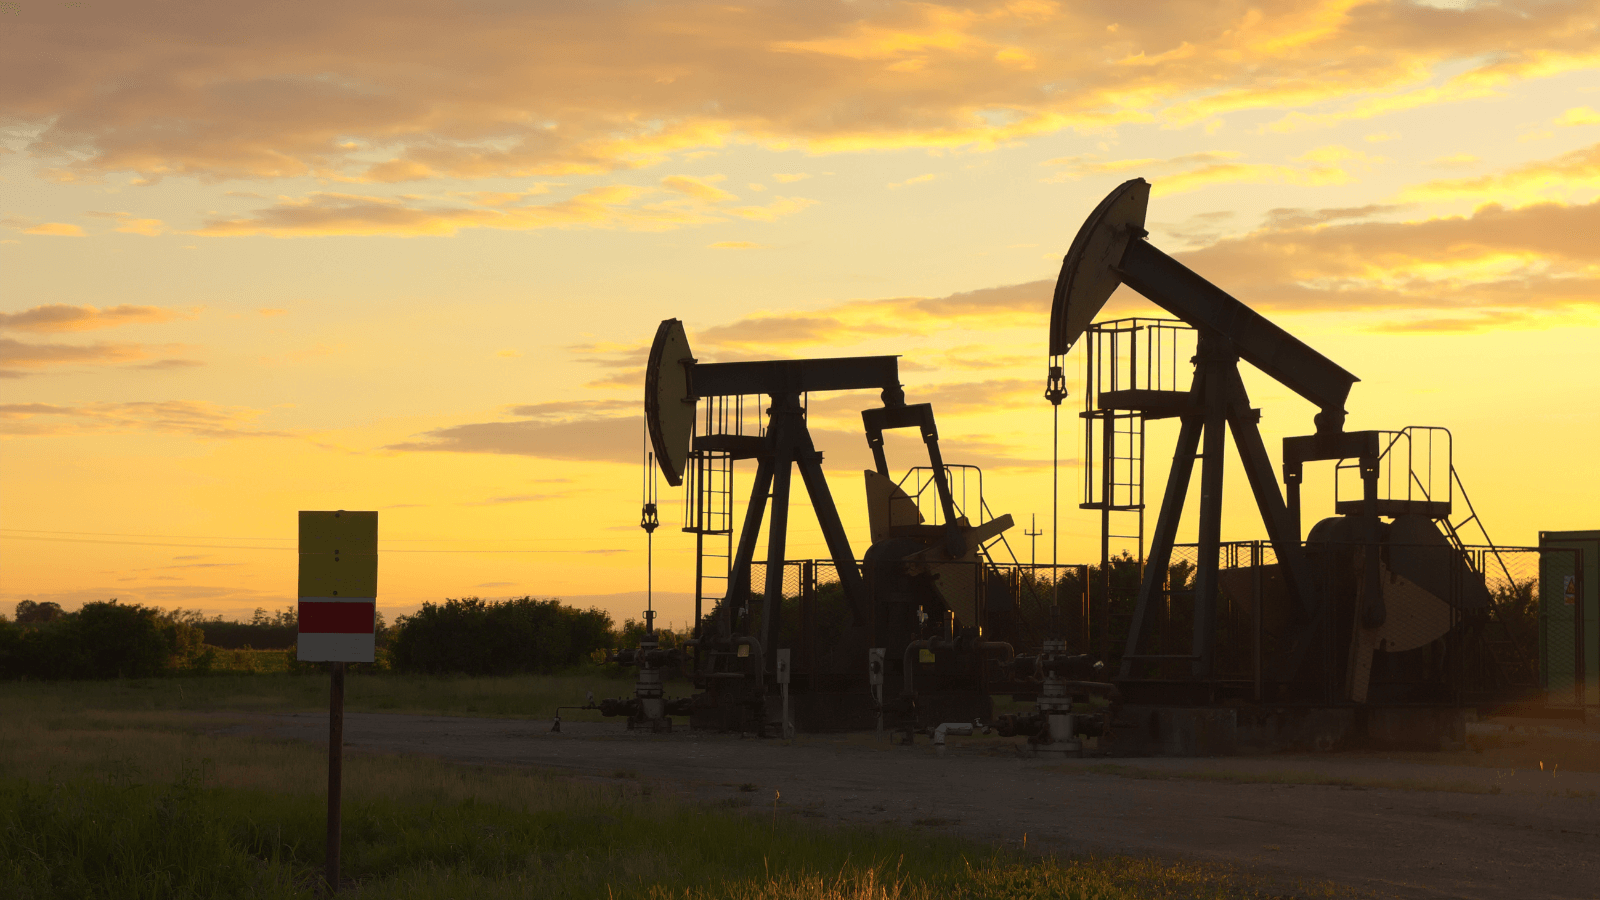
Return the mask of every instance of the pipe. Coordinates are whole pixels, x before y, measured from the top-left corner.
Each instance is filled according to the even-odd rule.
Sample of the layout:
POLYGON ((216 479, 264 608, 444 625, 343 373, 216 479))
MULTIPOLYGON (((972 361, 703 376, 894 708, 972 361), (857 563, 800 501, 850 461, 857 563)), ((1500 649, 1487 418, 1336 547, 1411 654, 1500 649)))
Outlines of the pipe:
POLYGON ((961 736, 971 736, 974 732, 974 722, 952 722, 939 724, 933 731, 932 744, 938 747, 944 746, 947 733, 961 736))
POLYGON ((764 651, 761 644, 756 638, 749 636, 738 636, 733 639, 734 646, 747 645, 751 647, 756 675, 756 688, 764 689, 765 668, 764 663, 764 651))
POLYGON ((980 652, 996 649, 1003 649, 1006 653, 1006 662, 1011 662, 1015 660, 1016 654, 1012 645, 1007 642, 1001 641, 981 641, 976 645, 980 652))
POLYGON ((1103 682, 1073 681, 1063 682, 1063 686, 1069 691, 1075 688, 1091 694, 1099 691, 1108 701, 1108 730, 1110 721, 1120 711, 1123 703, 1123 697, 1115 684, 1103 682))

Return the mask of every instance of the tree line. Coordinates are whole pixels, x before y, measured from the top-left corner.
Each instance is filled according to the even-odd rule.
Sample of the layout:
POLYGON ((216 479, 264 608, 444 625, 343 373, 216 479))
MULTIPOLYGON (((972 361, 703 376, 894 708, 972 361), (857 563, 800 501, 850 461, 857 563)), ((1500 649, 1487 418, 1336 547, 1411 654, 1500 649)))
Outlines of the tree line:
MULTIPOLYGON (((71 613, 52 602, 20 601, 13 619, 0 618, 0 679, 90 679, 207 673, 218 649, 282 649, 293 657, 297 625, 294 607, 276 613, 257 609, 249 622, 205 618, 196 612, 122 603, 116 600, 87 603, 71 613)), ((393 625, 378 621, 378 669, 427 674, 496 675, 558 672, 601 660, 606 649, 635 645, 643 627, 631 618, 617 627, 610 615, 596 608, 580 609, 557 600, 527 597, 496 601, 470 597, 425 603, 414 615, 398 617, 393 625)), ((314 672, 318 667, 301 663, 295 669, 314 672)))

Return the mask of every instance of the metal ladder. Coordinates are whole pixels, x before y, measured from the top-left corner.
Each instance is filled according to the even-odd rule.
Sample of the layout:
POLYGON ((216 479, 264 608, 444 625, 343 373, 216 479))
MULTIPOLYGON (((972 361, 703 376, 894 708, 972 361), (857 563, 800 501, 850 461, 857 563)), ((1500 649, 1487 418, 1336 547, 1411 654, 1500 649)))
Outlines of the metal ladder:
POLYGON ((689 472, 693 483, 686 495, 690 502, 686 508, 686 524, 683 531, 696 534, 696 582, 697 600, 717 602, 727 595, 732 559, 733 461, 731 454, 724 451, 691 451, 689 472))
MULTIPOLYGON (((733 550, 734 490, 734 455, 728 450, 691 449, 687 469, 683 531, 696 534, 696 571, 695 578, 696 608, 707 615, 730 591, 733 550)), ((704 436, 739 435, 745 432, 745 405, 743 397, 716 397, 704 402, 702 420, 697 422, 697 432, 704 436)), ((758 423, 754 429, 759 433, 762 429, 758 423)))

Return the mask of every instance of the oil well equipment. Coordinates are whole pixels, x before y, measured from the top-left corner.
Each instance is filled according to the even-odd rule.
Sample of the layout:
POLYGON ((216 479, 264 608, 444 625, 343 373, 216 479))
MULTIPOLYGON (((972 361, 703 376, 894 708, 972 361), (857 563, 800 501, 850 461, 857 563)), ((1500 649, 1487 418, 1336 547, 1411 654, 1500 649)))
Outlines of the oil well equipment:
POLYGON ((1225 734, 1222 743, 1254 737, 1265 743, 1337 742, 1364 730, 1370 738, 1414 727, 1450 729, 1461 707, 1490 694, 1510 695, 1529 686, 1528 647, 1518 647, 1496 616, 1485 577, 1487 566, 1507 564, 1484 530, 1454 468, 1450 432, 1438 427, 1345 431, 1346 404, 1357 377, 1150 243, 1144 224, 1151 185, 1137 178, 1115 188, 1084 221, 1064 260, 1051 307, 1046 398, 1057 406, 1065 399, 1065 354, 1086 335, 1084 507, 1102 512, 1098 644, 1129 710, 1145 711, 1135 733, 1225 734), (1313 433, 1283 439, 1281 488, 1239 370, 1246 362, 1314 405, 1313 433), (1226 440, 1230 433, 1268 540, 1226 543, 1221 535, 1226 440), (1145 421, 1176 418, 1180 422, 1173 459, 1148 549, 1144 537, 1145 421), (1335 515, 1318 521, 1302 539, 1300 489, 1306 463, 1334 463, 1335 515), (1138 540, 1141 577, 1135 597, 1113 598, 1111 542, 1121 535, 1138 540), (1127 285, 1174 317, 1093 321, 1119 285, 1127 285), (1177 535, 1197 462, 1200 469, 1196 544, 1178 545, 1177 535), (1462 531, 1475 525, 1487 547, 1467 546, 1462 531))
POLYGON ((914 728, 924 722, 989 720, 988 662, 1009 662, 1014 647, 982 635, 984 583, 995 573, 986 550, 1013 524, 1010 515, 990 515, 979 488, 975 502, 950 473, 976 471, 944 462, 931 404, 906 402, 896 356, 875 356, 706 363, 694 358, 682 322, 672 318, 659 324, 648 359, 645 392, 646 421, 653 458, 669 484, 685 488, 684 531, 696 535, 695 622, 685 664, 697 692, 687 704, 691 727, 760 733, 776 727, 816 731, 895 726, 914 728), (808 426, 809 396, 815 392, 877 390, 881 404, 862 411, 863 432, 875 464, 864 476, 872 542, 858 561, 841 520, 808 426), (793 473, 797 469, 829 551, 828 559, 795 561, 786 558, 793 473), (891 475, 883 435, 895 429, 915 429, 925 446, 928 462, 897 482, 891 475), (735 543, 734 464, 745 459, 756 463, 735 543), (766 559, 755 558, 765 524, 766 559))
MULTIPOLYGON (((1082 508, 1100 514, 1099 567, 1005 563, 1011 518, 988 509, 981 470, 944 461, 932 405, 907 401, 895 355, 701 363, 676 318, 659 323, 646 368, 647 469, 685 491, 683 530, 696 536, 693 634, 679 649, 657 647, 652 620, 641 645, 615 658, 640 667, 635 696, 594 707, 658 732, 685 714, 693 728, 760 733, 886 728, 904 733, 1024 735, 1036 752, 1074 754, 1095 737, 1125 752, 1201 754, 1374 742, 1423 746, 1461 737, 1468 708, 1533 698, 1560 664, 1564 690, 1582 698, 1588 673, 1584 604, 1536 639, 1502 615, 1503 599, 1537 580, 1584 598, 1582 549, 1498 547, 1490 539, 1455 469, 1453 439, 1448 429, 1346 430, 1346 406, 1358 377, 1153 245, 1144 226, 1151 185, 1138 178, 1118 186, 1088 215, 1067 252, 1052 301, 1045 396, 1059 418, 1069 349, 1085 347, 1082 508), (808 423, 811 393, 876 390, 879 402, 860 412, 873 467, 864 472, 870 544, 858 559, 833 499, 808 423), (1284 438, 1277 465, 1270 456, 1240 368, 1244 363, 1313 404, 1312 431, 1284 438), (1224 457, 1230 436, 1266 539, 1223 539, 1224 457), (1154 527, 1145 534, 1146 424, 1176 419, 1177 439, 1154 527), (797 468, 826 544, 826 559, 787 559, 792 478, 797 468), (1301 492, 1306 464, 1332 464, 1333 510, 1304 530, 1301 492), (885 433, 915 428, 927 458, 897 478, 890 470, 885 433), (1170 315, 1095 320, 1114 291, 1128 285, 1170 315), (1198 466, 1196 539, 1180 544, 1178 534, 1198 466), (756 462, 741 520, 735 505, 735 463, 756 462), (1034 698, 1034 710, 993 717, 992 694, 1034 698), (690 676, 693 695, 667 698, 662 673, 674 667, 690 676), (1112 556, 1116 541, 1129 542, 1138 553, 1112 556)), ((656 525, 652 479, 647 477, 644 526, 656 525)))

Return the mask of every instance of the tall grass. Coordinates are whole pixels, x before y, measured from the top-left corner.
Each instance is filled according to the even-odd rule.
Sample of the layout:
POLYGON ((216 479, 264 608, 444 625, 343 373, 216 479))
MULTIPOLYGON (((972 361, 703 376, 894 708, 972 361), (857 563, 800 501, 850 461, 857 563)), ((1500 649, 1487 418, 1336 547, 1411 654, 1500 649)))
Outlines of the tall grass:
MULTIPOLYGON (((584 898, 930 898, 934 897, 1235 898, 1271 895, 1252 879, 1220 868, 1134 859, 1032 860, 1013 852, 911 830, 819 827, 804 819, 685 804, 641 778, 579 778, 519 768, 456 765, 420 758, 351 753, 345 765, 344 869, 349 893, 362 898, 561 897, 584 898)), ((83 696, 68 709, 54 695, 20 696, 14 691, 0 697, 0 772, 0 896, 24 898, 314 897, 323 854, 324 750, 313 745, 233 735, 226 714, 199 715, 183 709, 105 708, 107 696, 83 696)))
MULTIPOLYGON (((626 695, 632 691, 631 672, 598 666, 560 675, 522 675, 481 678, 354 672, 346 680, 346 708, 352 711, 537 718, 550 718, 557 706, 582 704, 591 689, 597 697, 626 695)), ((279 712, 327 709, 329 684, 327 675, 259 671, 249 674, 231 672, 198 677, 70 682, 0 682, 0 703, 13 702, 49 709, 216 710, 279 712)), ((688 685, 668 682, 668 693, 687 692, 688 685)), ((585 715, 568 711, 563 718, 584 719, 585 715)), ((601 722, 597 712, 587 716, 601 722)))

